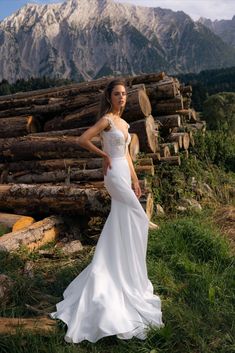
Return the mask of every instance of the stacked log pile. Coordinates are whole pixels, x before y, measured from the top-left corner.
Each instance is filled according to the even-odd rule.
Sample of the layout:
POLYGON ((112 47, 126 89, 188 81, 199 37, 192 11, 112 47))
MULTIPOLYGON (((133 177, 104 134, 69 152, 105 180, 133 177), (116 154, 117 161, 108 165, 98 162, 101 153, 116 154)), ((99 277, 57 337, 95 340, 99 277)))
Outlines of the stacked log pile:
MULTIPOLYGON (((41 214, 47 216, 54 214, 65 214, 86 216, 107 215, 110 207, 110 200, 103 184, 102 158, 80 147, 77 142, 77 138, 88 128, 95 123, 101 92, 111 78, 103 78, 95 81, 76 84, 55 88, 46 89, 0 97, 0 212, 8 211, 35 216, 41 214)), ((169 77, 162 72, 155 74, 148 74, 125 78, 128 89, 128 98, 123 117, 130 125, 131 142, 129 146, 130 155, 135 163, 137 174, 141 180, 141 184, 143 195, 140 201, 151 219, 153 208, 153 199, 150 186, 146 180, 145 175, 154 175, 154 165, 163 162, 180 165, 179 150, 188 151, 189 146, 194 144, 193 132, 198 129, 205 129, 205 123, 199 120, 195 111, 190 108, 192 90, 190 86, 184 86, 175 78, 169 77), (145 152, 145 158, 140 158, 140 152, 145 152)), ((97 136, 93 140, 96 146, 101 147, 102 140, 97 136)))

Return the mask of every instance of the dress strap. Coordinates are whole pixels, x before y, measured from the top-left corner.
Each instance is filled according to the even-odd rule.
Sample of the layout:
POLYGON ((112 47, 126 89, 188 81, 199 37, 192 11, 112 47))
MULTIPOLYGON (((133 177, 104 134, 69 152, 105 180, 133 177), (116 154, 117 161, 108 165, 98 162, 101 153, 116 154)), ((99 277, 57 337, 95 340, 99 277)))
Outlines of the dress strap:
POLYGON ((114 127, 114 124, 112 119, 107 115, 103 117, 109 121, 109 125, 110 127, 114 127))

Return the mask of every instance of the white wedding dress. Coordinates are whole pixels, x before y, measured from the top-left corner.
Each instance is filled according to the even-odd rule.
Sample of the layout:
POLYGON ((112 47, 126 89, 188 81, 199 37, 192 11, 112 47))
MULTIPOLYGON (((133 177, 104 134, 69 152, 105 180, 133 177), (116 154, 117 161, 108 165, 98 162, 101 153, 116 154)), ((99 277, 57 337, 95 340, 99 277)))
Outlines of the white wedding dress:
POLYGON ((105 186, 111 197, 111 210, 98 240, 92 261, 69 285, 63 293, 64 299, 56 305, 57 311, 50 314, 51 318, 58 318, 67 324, 67 332, 65 336, 65 341, 76 343, 87 340, 93 343, 106 336, 115 335, 121 339, 129 339, 136 337, 143 340, 147 337, 146 330, 150 324, 158 328, 163 327, 160 298, 153 293, 153 287, 151 282, 148 278, 146 264, 146 254, 148 235, 149 220, 131 186, 131 178, 129 166, 125 154, 131 139, 129 132, 126 140, 122 131, 116 128, 112 119, 106 116, 110 123, 110 130, 101 132, 103 149, 111 156, 112 168, 107 170, 104 180, 105 186))

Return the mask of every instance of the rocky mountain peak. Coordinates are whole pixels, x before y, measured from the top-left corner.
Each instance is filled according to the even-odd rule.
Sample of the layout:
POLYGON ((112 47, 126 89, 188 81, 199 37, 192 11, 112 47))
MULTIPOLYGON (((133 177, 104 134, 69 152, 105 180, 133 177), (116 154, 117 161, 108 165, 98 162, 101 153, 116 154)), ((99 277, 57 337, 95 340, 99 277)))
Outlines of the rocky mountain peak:
POLYGON ((36 4, 27 4, 14 14, 0 23, 0 79, 5 78, 12 82, 21 77, 48 75, 78 80, 95 78, 106 75, 125 74, 135 74, 146 72, 163 70, 172 74, 180 72, 197 72, 204 69, 235 65, 235 51, 226 44, 200 22, 195 22, 186 14, 182 11, 175 12, 167 9, 155 8, 118 3, 113 0, 68 0, 62 3, 42 5, 36 4))

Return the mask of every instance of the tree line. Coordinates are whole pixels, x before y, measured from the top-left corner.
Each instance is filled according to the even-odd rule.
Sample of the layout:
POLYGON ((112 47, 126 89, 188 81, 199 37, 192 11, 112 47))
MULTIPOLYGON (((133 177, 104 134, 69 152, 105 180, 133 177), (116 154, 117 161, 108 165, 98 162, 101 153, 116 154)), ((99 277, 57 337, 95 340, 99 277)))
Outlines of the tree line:
POLYGON ((202 111, 204 102, 208 97, 214 94, 222 92, 235 92, 235 67, 228 68, 208 70, 204 70, 197 74, 193 73, 182 74, 177 76, 179 80, 187 85, 191 85, 193 90, 192 93, 192 106, 198 111, 202 111))
POLYGON ((73 81, 66 79, 51 78, 46 76, 41 76, 43 77, 31 77, 27 79, 23 79, 23 78, 16 80, 16 82, 11 84, 7 81, 9 80, 3 79, 0 83, 0 96, 17 93, 18 92, 22 92, 31 91, 35 90, 48 88, 53 87, 57 87, 68 84, 73 82, 73 81))

